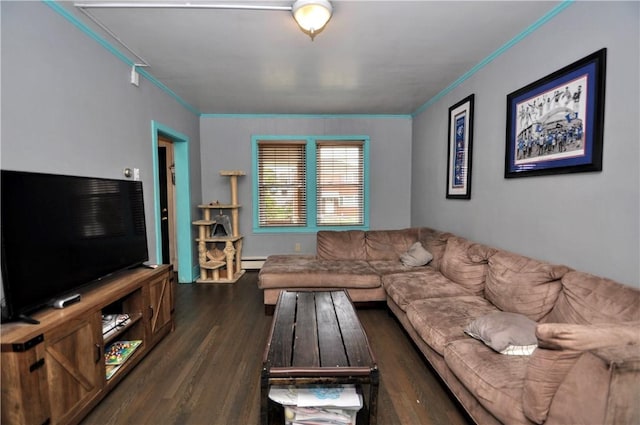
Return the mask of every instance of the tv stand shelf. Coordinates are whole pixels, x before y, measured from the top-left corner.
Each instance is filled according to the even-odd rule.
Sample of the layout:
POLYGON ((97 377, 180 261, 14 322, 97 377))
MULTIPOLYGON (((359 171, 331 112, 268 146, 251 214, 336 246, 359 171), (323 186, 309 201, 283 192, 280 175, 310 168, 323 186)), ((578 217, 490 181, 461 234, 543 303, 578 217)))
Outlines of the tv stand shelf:
POLYGON ((4 324, 0 327, 1 369, 1 423, 21 425, 62 424, 77 424, 122 379, 135 367, 154 346, 174 328, 174 303, 173 270, 170 265, 162 265, 155 269, 139 268, 118 273, 80 291, 81 301, 62 309, 46 308, 32 316, 41 323, 34 325, 17 322, 4 324), (105 363, 105 348, 118 341, 141 341, 133 353, 107 378, 108 369, 105 363), (103 336, 102 318, 112 314, 128 315, 129 320, 115 332, 103 336))
POLYGON ((109 331, 105 333, 103 328, 103 340, 105 345, 106 345, 114 341, 118 338, 122 339, 121 335, 125 334, 129 328, 135 326, 138 321, 142 320, 142 311, 134 314, 129 314, 129 317, 127 321, 120 325, 116 325, 114 329, 109 331))

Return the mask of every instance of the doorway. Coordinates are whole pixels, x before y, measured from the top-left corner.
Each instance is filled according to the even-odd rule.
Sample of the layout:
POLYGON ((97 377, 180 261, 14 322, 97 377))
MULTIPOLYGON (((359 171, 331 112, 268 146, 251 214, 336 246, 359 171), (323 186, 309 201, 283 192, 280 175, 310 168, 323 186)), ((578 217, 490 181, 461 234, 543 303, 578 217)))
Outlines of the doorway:
MULTIPOLYGON (((155 249, 156 262, 172 262, 176 268, 179 283, 192 283, 195 279, 197 269, 197 257, 194 257, 193 230, 191 224, 191 195, 189 156, 189 138, 185 135, 156 121, 151 121, 151 127, 154 182, 153 186, 154 208, 154 226, 151 235, 155 249), (173 206, 173 218, 167 215, 167 220, 163 220, 164 214, 161 199, 165 190, 161 189, 160 175, 165 175, 167 182, 167 205, 173 206), (163 242, 163 221, 167 221, 167 225, 173 222, 173 231, 169 227, 166 232, 169 237, 169 242, 163 242), (167 159, 169 150, 160 151, 162 138, 169 142, 168 148, 172 151, 172 159, 167 159), (169 248, 169 254, 163 253, 165 246, 169 248), (164 157, 165 165, 161 165, 161 157, 164 157), (173 202, 169 197, 169 193, 173 193, 173 202)), ((171 212, 172 208, 167 207, 167 213, 171 212)))
POLYGON ((168 137, 158 134, 158 174, 159 188, 161 241, 162 263, 173 265, 174 270, 178 270, 178 261, 176 253, 176 242, 175 201, 175 165, 173 145, 172 141, 168 137))

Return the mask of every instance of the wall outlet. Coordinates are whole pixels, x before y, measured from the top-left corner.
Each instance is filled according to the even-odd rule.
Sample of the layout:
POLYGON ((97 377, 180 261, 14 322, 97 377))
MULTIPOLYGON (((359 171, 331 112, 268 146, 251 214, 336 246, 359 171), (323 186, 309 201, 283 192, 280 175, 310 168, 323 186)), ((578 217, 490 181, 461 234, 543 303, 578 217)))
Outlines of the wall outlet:
POLYGON ((295 243, 294 247, 294 251, 296 252, 300 252, 301 250, 301 244, 299 243, 295 243))

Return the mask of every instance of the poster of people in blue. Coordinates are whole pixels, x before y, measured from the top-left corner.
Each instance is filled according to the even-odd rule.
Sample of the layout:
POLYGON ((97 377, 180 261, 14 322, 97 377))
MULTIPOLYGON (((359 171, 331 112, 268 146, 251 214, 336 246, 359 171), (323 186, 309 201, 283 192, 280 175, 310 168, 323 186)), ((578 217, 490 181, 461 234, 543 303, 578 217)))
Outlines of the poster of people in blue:
POLYGON ((517 149, 515 153, 514 163, 518 165, 538 161, 542 156, 549 160, 563 158, 581 156, 585 155, 583 135, 585 131, 584 124, 584 119, 586 112, 585 102, 580 102, 583 95, 583 90, 588 84, 587 77, 583 75, 579 78, 547 91, 532 98, 517 103, 518 117, 516 126, 517 142, 517 149))
POLYGON ((603 134, 606 49, 602 49, 512 93, 507 96, 507 130, 505 162, 505 174, 506 178, 535 175, 598 171, 602 170, 602 144, 603 134))

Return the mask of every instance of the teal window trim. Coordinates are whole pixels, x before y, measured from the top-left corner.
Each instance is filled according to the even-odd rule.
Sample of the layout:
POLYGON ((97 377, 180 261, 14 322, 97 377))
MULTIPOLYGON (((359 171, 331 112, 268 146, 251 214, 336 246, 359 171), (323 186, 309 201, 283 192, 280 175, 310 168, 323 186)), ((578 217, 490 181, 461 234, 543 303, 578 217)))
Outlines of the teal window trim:
POLYGON ((320 230, 369 230, 370 166, 370 137, 366 135, 253 135, 251 140, 252 166, 252 181, 253 215, 252 219, 253 227, 253 233, 315 233, 320 230), (260 227, 259 223, 258 182, 259 175, 258 170, 258 142, 267 140, 284 141, 290 140, 301 141, 306 141, 306 172, 307 194, 307 226, 299 227, 260 227), (316 142, 333 140, 363 142, 363 172, 364 184, 363 225, 333 226, 317 226, 316 221, 317 208, 316 203, 317 186, 316 181, 316 142))
POLYGON ((317 214, 317 186, 316 177, 317 173, 316 154, 317 150, 315 140, 312 138, 308 137, 306 147, 306 162, 305 166, 306 168, 307 206, 306 216, 307 218, 307 228, 314 228, 315 226, 317 214))

